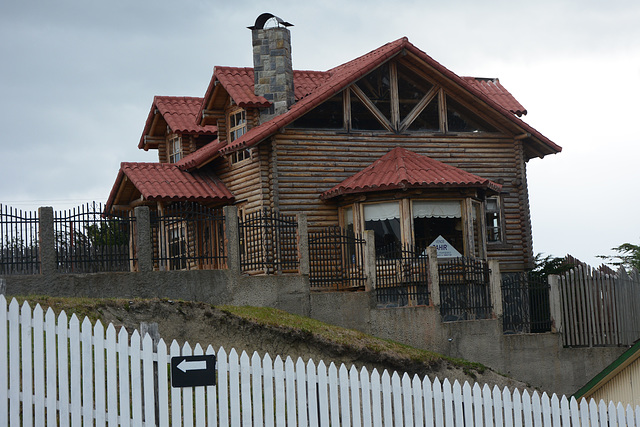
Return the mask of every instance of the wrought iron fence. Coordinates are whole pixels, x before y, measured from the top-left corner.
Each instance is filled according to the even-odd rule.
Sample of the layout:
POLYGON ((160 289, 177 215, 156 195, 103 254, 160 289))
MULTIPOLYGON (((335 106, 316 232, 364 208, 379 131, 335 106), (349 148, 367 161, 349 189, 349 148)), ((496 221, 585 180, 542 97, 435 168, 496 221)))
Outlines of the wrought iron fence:
POLYGON ((102 205, 94 203, 54 213, 54 224, 55 246, 58 271, 66 273, 83 273, 125 271, 129 271, 135 262, 135 251, 131 249, 130 238, 136 218, 125 212, 110 214, 105 214, 102 205))
POLYGON ((158 270, 225 269, 227 259, 224 226, 224 215, 220 209, 211 209, 196 203, 177 203, 167 207, 161 212, 151 211, 151 224, 154 268, 158 270))
POLYGON ((241 267, 244 273, 264 273, 271 274, 276 273, 297 272, 299 264, 297 237, 297 222, 295 216, 282 214, 274 210, 266 208, 246 215, 239 222, 240 249, 241 267))
POLYGON ((503 305, 503 330, 505 334, 526 333, 539 333, 551 331, 551 323, 549 293, 550 287, 546 276, 541 276, 525 272, 517 273, 503 273, 501 286, 503 305))
POLYGON ((39 241, 39 219, 36 211, 22 211, 11 207, 0 205, 0 274, 5 275, 20 275, 37 274, 40 272, 39 241))
POLYGON ((429 275, 428 259, 424 250, 416 250, 414 246, 400 245, 389 245, 376 253, 376 298, 379 306, 392 307, 423 305, 429 305, 429 285, 428 281, 429 275))
POLYGON ((324 290, 359 290, 364 289, 367 277, 364 272, 365 252, 365 240, 354 232, 345 230, 339 227, 328 227, 323 230, 309 234, 310 289, 315 291, 324 290))
POLYGON ((443 321, 473 320, 482 319, 487 319, 491 317, 492 309, 490 294, 490 272, 487 261, 473 258, 462 257, 439 263, 438 268, 441 306, 441 314, 443 321))

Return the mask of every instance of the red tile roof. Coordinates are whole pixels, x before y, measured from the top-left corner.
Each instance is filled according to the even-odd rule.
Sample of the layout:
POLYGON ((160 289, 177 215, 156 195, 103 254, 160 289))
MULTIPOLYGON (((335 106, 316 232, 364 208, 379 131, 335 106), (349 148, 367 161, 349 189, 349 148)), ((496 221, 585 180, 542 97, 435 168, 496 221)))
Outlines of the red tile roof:
MULTIPOLYGON (((243 108, 250 107, 254 107, 263 108, 272 105, 265 97, 255 95, 254 90, 254 73, 253 68, 223 67, 215 67, 213 76, 203 99, 206 101, 212 96, 215 85, 221 84, 236 104, 243 108)), ((320 85, 328 76, 328 72, 312 71, 302 71, 294 70, 294 90, 296 100, 302 99, 320 85)))
POLYGON ((158 201, 195 201, 209 203, 217 202, 228 203, 234 201, 234 196, 214 174, 203 172, 186 172, 179 169, 175 164, 165 163, 145 163, 125 162, 121 164, 119 173, 108 200, 106 208, 108 211, 115 201, 117 193, 125 177, 129 180, 141 194, 145 200, 158 201))
POLYGON ((465 77, 461 78, 471 86, 474 86, 497 103, 519 117, 527 114, 527 110, 503 87, 497 78, 487 78, 465 77))
POLYGON ((488 189, 499 192, 501 185, 463 170, 402 148, 397 147, 361 171, 350 177, 322 194, 321 198, 326 199, 346 194, 356 194, 375 191, 393 190, 411 188, 448 188, 471 187, 488 189))
POLYGON ((226 145, 226 142, 220 142, 218 138, 202 147, 194 152, 187 155, 174 164, 181 170, 191 170, 202 166, 216 158, 220 155, 220 149, 226 145))
POLYGON ((409 42, 406 37, 387 44, 369 53, 328 71, 328 75, 320 85, 305 97, 297 102, 286 112, 250 130, 240 138, 220 150, 225 153, 235 151, 244 147, 251 147, 277 132, 281 128, 289 124, 332 96, 339 92, 389 59, 405 50, 419 58, 447 78, 455 82, 461 87, 465 88, 472 95, 491 106, 498 112, 521 128, 525 134, 529 134, 538 141, 544 148, 544 155, 559 152, 561 148, 532 127, 520 120, 510 111, 511 105, 504 106, 499 102, 508 96, 506 91, 501 91, 496 95, 494 91, 498 86, 469 81, 457 75, 443 66, 409 42))
POLYGON ((199 113, 203 98, 195 97, 185 97, 155 96, 154 100, 145 125, 138 147, 142 150, 145 146, 145 136, 149 135, 155 114, 160 113, 169 127, 173 132, 186 134, 213 135, 217 134, 217 127, 211 125, 203 126, 197 125, 197 114, 199 113))

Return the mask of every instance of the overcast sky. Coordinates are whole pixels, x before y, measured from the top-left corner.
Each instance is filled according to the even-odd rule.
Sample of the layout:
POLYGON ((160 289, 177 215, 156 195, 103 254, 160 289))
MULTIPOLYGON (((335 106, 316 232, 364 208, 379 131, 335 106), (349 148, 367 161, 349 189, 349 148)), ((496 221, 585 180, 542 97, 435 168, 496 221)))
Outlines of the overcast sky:
POLYGON ((261 12, 270 12, 291 23, 294 69, 326 70, 406 35, 412 43, 458 75, 497 78, 530 111, 524 120, 564 149, 560 154, 528 162, 528 174, 535 252, 558 256, 570 254, 593 265, 601 263, 595 256, 610 253, 610 248, 625 242, 640 244, 640 138, 636 127, 640 127, 640 1, 542 0, 532 2, 498 1, 325 0, 312 3, 300 1, 185 1, 143 0, 123 1, 59 0, 53 1, 5 0, 0 5, 0 138, 4 160, 0 168, 0 203, 24 210, 53 205, 57 211, 91 201, 105 202, 122 161, 157 161, 157 152, 136 149, 154 95, 203 96, 215 65, 252 66, 250 27, 261 12))

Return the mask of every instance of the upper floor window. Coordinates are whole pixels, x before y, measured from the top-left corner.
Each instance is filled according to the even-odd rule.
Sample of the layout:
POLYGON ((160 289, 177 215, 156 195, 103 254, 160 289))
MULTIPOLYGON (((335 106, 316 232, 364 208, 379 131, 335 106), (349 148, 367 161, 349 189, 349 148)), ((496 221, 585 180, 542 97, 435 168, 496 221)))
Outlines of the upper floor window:
POLYGON ((237 110, 230 113, 229 116, 228 142, 232 142, 239 138, 246 133, 247 129, 246 113, 245 110, 237 110))
POLYGON ((174 134, 169 138, 168 149, 168 157, 170 163, 174 163, 178 161, 182 158, 182 145, 180 136, 174 134))
POLYGON ((503 240, 502 222, 501 218, 500 201, 500 197, 488 197, 486 200, 485 216, 486 220, 487 242, 502 242, 503 240))

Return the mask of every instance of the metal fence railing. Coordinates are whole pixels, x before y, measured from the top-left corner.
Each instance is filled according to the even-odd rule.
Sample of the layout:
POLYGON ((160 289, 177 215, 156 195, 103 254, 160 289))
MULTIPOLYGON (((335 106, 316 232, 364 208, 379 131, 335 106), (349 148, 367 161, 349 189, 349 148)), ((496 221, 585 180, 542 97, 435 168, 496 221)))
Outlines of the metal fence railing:
POLYGON ((462 257, 452 259, 438 264, 439 285, 440 289, 441 314, 443 321, 473 320, 491 318, 492 310, 490 291, 490 272, 487 261, 473 258, 462 257))
POLYGON ((524 333, 539 333, 551 331, 551 319, 549 293, 550 287, 546 276, 541 276, 525 272, 517 273, 503 273, 501 286, 503 313, 503 330, 505 334, 524 333))
POLYGON ((429 264, 426 254, 412 246, 402 245, 392 245, 379 251, 376 255, 376 298, 379 306, 392 307, 412 306, 429 304, 429 264))
POLYGON ((263 273, 268 274, 294 272, 298 271, 299 263, 297 233, 297 222, 295 216, 282 214, 274 210, 266 208, 246 215, 239 221, 240 251, 241 268, 243 272, 255 274, 263 273))
POLYGON ((26 211, 18 210, 14 208, 0 205, 0 275, 21 275, 36 274, 40 272, 39 239, 39 219, 36 211, 26 211))
POLYGON ((125 212, 105 215, 102 204, 94 203, 54 213, 54 230, 57 267, 58 271, 64 273, 90 273, 97 272, 130 271, 132 265, 135 261, 135 253, 131 250, 130 237, 136 219, 125 212))
POLYGON ((309 277, 311 290, 364 290, 367 278, 364 272, 365 252, 365 240, 360 236, 339 227, 329 227, 321 231, 310 233, 309 238, 309 254, 310 272, 309 277))
POLYGON ((224 225, 224 215, 220 209, 211 209, 196 203, 176 203, 160 211, 151 211, 151 227, 154 269, 162 270, 225 269, 227 264, 224 225))

